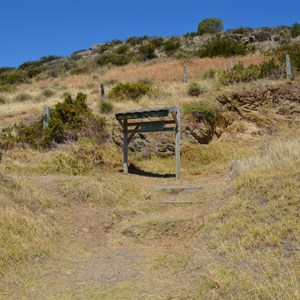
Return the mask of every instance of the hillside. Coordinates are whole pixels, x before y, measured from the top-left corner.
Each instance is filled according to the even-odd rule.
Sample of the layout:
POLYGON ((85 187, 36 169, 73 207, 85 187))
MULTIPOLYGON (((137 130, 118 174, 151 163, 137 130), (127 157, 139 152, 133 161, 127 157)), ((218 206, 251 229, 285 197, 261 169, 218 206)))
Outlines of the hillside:
POLYGON ((89 50, 78 51, 65 59, 49 55, 36 62, 27 62, 16 69, 0 68, 0 299, 298 299, 300 295, 300 181, 300 115, 299 38, 291 35, 289 27, 255 29, 242 28, 212 35, 188 34, 182 37, 156 38, 144 37, 93 45, 89 50), (114 113, 132 109, 172 106, 179 105, 181 112, 181 180, 175 181, 174 134, 138 134, 129 145, 130 174, 122 174, 122 135, 114 113), (48 129, 43 129, 42 109, 46 105, 51 108, 51 118, 48 129), (288 52, 291 58, 292 76, 287 79, 285 72, 285 56, 288 52), (105 85, 106 103, 101 100, 100 83, 105 85), (183 66, 187 68, 188 83, 183 83, 183 66))

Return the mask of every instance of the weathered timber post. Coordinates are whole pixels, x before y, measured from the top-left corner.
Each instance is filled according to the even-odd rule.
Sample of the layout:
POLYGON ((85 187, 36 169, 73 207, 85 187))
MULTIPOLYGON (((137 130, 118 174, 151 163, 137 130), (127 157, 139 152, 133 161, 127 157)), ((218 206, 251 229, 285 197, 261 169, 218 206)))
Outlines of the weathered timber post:
POLYGON ((290 58, 289 54, 286 54, 286 73, 287 79, 290 79, 292 74, 291 65, 290 58))
POLYGON ((229 64, 229 68, 231 71, 234 67, 235 63, 234 61, 230 61, 229 64))
POLYGON ((187 69, 186 65, 184 65, 183 72, 183 83, 187 83, 187 69))
POLYGON ((125 120, 124 120, 123 137, 124 144, 123 145, 123 166, 124 174, 127 174, 128 172, 128 131, 128 123, 127 119, 125 120))
POLYGON ((180 111, 181 110, 177 109, 176 116, 176 144, 175 148, 176 164, 176 179, 179 180, 180 178, 180 111))
POLYGON ((50 115, 50 108, 48 106, 44 106, 43 109, 43 129, 47 128, 49 127, 50 115))
POLYGON ((106 102, 105 89, 103 82, 101 85, 101 99, 102 103, 105 102, 106 102))

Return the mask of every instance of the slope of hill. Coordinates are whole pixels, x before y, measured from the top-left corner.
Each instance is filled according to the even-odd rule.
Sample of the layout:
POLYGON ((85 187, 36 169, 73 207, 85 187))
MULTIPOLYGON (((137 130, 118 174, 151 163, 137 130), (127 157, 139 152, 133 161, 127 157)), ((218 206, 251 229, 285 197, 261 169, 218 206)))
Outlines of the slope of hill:
POLYGON ((0 299, 255 299, 296 299, 300 297, 300 205, 299 198, 300 142, 299 138, 300 108, 300 82, 297 70, 297 39, 291 39, 288 29, 284 28, 234 31, 222 34, 248 45, 256 44, 256 49, 278 47, 278 52, 258 51, 240 56, 201 58, 193 54, 201 43, 213 36, 190 36, 163 39, 135 38, 123 43, 116 41, 74 54, 68 58, 47 57, 41 64, 26 64, 16 70, 1 70, 1 80, 13 79, 8 74, 21 75, 25 82, 2 82, 0 100, 0 299), (182 113, 181 181, 174 180, 174 138, 172 134, 137 135, 130 145, 131 174, 122 175, 122 139, 113 115, 126 109, 179 105, 182 113), (286 80, 282 61, 283 51, 290 51, 293 67, 293 77, 286 80), (41 111, 44 105, 50 105, 53 119, 47 132, 43 131, 41 111), (112 54, 126 60, 127 65, 113 66, 112 62, 94 63, 112 54), (111 104, 110 110, 103 110, 100 94, 100 83, 105 83, 107 102, 111 104), (133 87, 147 87, 146 93, 136 98, 126 92, 133 87), (165 191, 164 187, 197 186, 197 190, 165 191), (188 71, 188 83, 182 83, 182 71, 185 64, 188 71), (30 79, 27 72, 42 68, 30 79), (167 40, 172 40, 168 55, 165 48, 167 40), (75 62, 68 70, 64 64, 75 62), (150 52, 157 57, 144 57, 150 52), (156 49, 146 47, 156 43, 156 49))

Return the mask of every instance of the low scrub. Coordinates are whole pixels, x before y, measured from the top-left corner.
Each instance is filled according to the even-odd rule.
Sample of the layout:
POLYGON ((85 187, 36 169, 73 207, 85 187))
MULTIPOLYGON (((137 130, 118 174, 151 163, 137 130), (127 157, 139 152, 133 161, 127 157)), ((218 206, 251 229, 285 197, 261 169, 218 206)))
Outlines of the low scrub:
POLYGON ((216 69, 210 68, 206 70, 205 70, 202 76, 202 79, 206 80, 209 79, 213 79, 215 78, 218 71, 216 69))
POLYGON ((101 142, 105 135, 105 119, 103 118, 96 117, 88 107, 86 103, 87 96, 79 92, 74 101, 70 96, 66 96, 63 102, 56 104, 51 110, 51 115, 48 127, 43 129, 43 118, 29 125, 21 124, 5 128, 0 131, 0 148, 10 148, 19 144, 28 144, 33 147, 50 147, 55 143, 62 143, 68 140, 76 140, 80 137, 86 136, 87 137, 94 138, 96 141, 101 142))
POLYGON ((119 101, 120 100, 133 100, 137 101, 143 96, 147 95, 149 96, 154 95, 158 92, 157 91, 152 85, 147 83, 138 82, 136 83, 126 83, 124 84, 120 83, 115 86, 110 92, 108 95, 109 98, 112 99, 119 101))
POLYGON ((131 59, 128 55, 115 53, 112 53, 108 54, 104 54, 99 57, 96 61, 98 65, 103 66, 110 64, 116 66, 123 66, 127 64, 131 61, 131 59))
POLYGON ((199 83, 195 81, 193 81, 189 83, 188 87, 187 92, 189 96, 197 97, 204 93, 207 89, 199 83))
POLYGON ((205 117, 208 120, 213 122, 214 120, 215 122, 216 115, 216 111, 211 107, 206 104, 198 102, 193 102, 195 103, 184 104, 182 107, 183 114, 184 113, 202 113, 205 117))
POLYGON ((101 113, 109 113, 113 111, 113 107, 114 108, 112 103, 108 101, 104 102, 101 102, 99 106, 100 108, 101 113))
POLYGON ((23 102, 27 101, 32 100, 33 97, 31 95, 24 93, 20 93, 22 94, 18 94, 14 99, 15 102, 23 102))
POLYGON ((242 82, 248 82, 265 78, 276 79, 280 78, 282 74, 282 70, 279 64, 276 63, 274 59, 269 60, 258 65, 251 64, 250 66, 246 67, 241 63, 236 64, 231 70, 226 70, 221 73, 219 77, 219 81, 224 85, 227 85, 242 82))
POLYGON ((168 55, 172 55, 177 49, 181 47, 181 43, 179 39, 175 38, 171 38, 164 42, 163 46, 165 51, 168 55))
POLYGON ((219 38, 215 40, 212 40, 207 43, 198 51, 198 55, 200 58, 207 57, 215 57, 219 56, 226 57, 236 56, 238 55, 243 56, 250 52, 249 51, 248 47, 243 43, 227 38, 219 38))
POLYGON ((282 64, 285 64, 286 56, 286 54, 289 54, 291 62, 293 72, 300 72, 300 46, 299 44, 295 44, 293 45, 288 45, 284 46, 279 49, 277 54, 282 64))

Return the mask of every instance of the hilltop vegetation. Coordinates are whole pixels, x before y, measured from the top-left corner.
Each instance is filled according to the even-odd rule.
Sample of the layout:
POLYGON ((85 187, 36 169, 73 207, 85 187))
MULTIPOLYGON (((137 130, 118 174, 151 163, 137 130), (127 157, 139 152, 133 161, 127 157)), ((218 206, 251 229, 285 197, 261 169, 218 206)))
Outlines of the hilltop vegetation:
POLYGON ((300 294, 300 237, 299 212, 300 142, 299 138, 300 110, 300 50, 297 23, 290 27, 250 29, 240 28, 223 32, 219 20, 207 20, 215 23, 214 33, 203 32, 212 28, 198 25, 201 30, 181 37, 132 37, 123 42, 117 40, 73 53, 70 57, 47 56, 35 62, 26 62, 18 68, 0 68, 0 299, 277 299, 298 299, 300 294), (169 106, 178 105, 181 110, 181 181, 174 181, 174 134, 136 134, 129 145, 130 174, 122 175, 122 135, 114 116, 117 112, 132 109, 169 106), (52 110, 49 126, 43 129, 42 109, 46 104, 52 110), (285 70, 285 53, 291 54, 292 76, 287 80, 285 70), (196 186, 198 190, 178 191, 173 187, 196 186), (104 83, 106 98, 101 100, 100 83, 104 83), (183 83, 183 65, 187 68, 187 83, 183 83))

